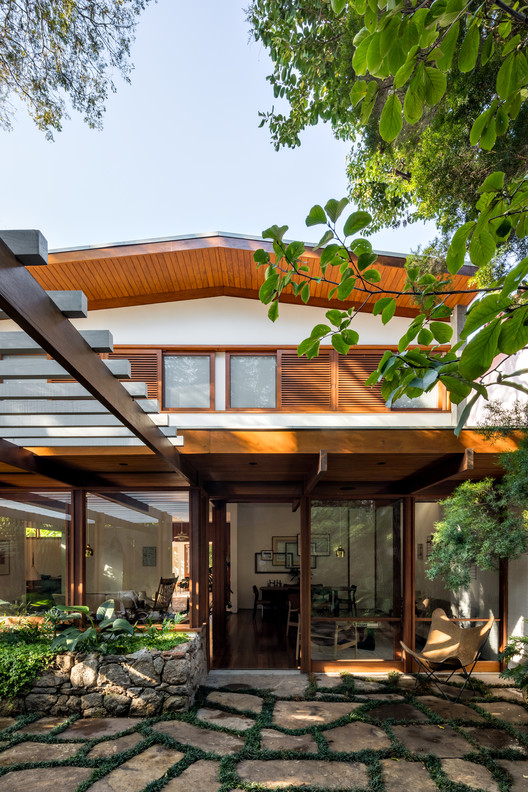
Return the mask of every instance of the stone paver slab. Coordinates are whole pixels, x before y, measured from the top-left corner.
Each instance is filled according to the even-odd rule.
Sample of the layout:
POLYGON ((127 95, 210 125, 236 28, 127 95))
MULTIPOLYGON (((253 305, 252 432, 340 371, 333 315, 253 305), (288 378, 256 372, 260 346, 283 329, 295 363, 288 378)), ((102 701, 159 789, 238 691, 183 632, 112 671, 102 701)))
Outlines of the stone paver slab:
POLYGON ((499 760, 498 764, 510 774, 513 780, 510 790, 510 792, 526 792, 528 784, 528 761, 499 760))
POLYGON ((421 725, 397 726, 393 727, 394 734, 410 752, 419 754, 432 753, 441 758, 459 758, 463 755, 474 750, 472 745, 452 728, 448 726, 441 727, 436 725, 422 724, 421 725))
POLYGON ((236 715, 219 710, 208 708, 201 708, 196 712, 198 719, 203 721, 220 727, 234 730, 245 731, 253 727, 255 722, 249 718, 242 715, 236 715))
POLYGON ((0 718, 0 731, 2 731, 12 726, 16 721, 16 719, 11 717, 4 717, 0 718))
POLYGON ((27 734, 39 735, 48 734, 55 728, 61 725, 65 722, 66 718, 64 716, 60 717, 44 717, 30 724, 21 727, 18 731, 27 734))
POLYGON ((40 768, 10 772, 0 778, 0 792, 28 792, 28 790, 38 790, 38 792, 57 792, 58 788, 62 792, 74 792, 80 784, 90 777, 93 772, 92 768, 60 767, 58 768, 48 768, 44 771, 40 768))
POLYGON ((282 727, 290 729, 307 728, 324 724, 328 724, 350 713, 362 705, 358 703, 344 702, 326 702, 320 701, 294 702, 278 701, 275 706, 273 714, 273 723, 282 727))
POLYGON ((323 735, 331 751, 338 752, 357 752, 363 750, 380 750, 391 747, 391 741, 383 729, 373 725, 361 722, 354 722, 332 729, 324 731, 323 735))
POLYGON ((514 688, 503 688, 497 687, 495 688, 490 688, 489 692, 493 697, 497 697, 507 701, 517 702, 522 703, 524 700, 522 691, 518 689, 514 688))
POLYGON ((90 792, 141 792, 146 786, 164 775, 170 767, 182 759, 185 755, 179 751, 160 745, 153 745, 140 754, 135 756, 99 780, 90 788, 90 792))
POLYGON ((261 750, 275 750, 280 751, 285 750, 296 751, 301 753, 312 752, 317 753, 318 746, 312 735, 308 734, 300 735, 289 735, 270 729, 262 729, 261 734, 261 750))
POLYGON ((381 761, 382 769, 382 775, 385 783, 384 792, 402 792, 402 790, 410 789, 419 790, 419 792, 438 792, 438 788, 423 764, 418 762, 396 761, 389 759, 385 759, 381 761))
POLYGON ((269 761, 255 760, 247 760, 238 764, 236 771, 242 782, 259 784, 268 789, 280 789, 291 785, 298 787, 308 786, 321 787, 326 790, 345 790, 351 788, 367 789, 368 785, 368 773, 366 765, 361 763, 331 762, 320 760, 273 760, 269 761))
POLYGON ((332 675, 320 673, 316 673, 315 676, 317 683, 318 688, 333 689, 339 687, 343 684, 343 678, 339 675, 332 675))
POLYGON ((369 700, 383 701, 390 702, 398 702, 398 701, 402 702, 405 700, 403 695, 392 693, 385 693, 381 692, 376 694, 369 697, 369 700))
POLYGON ((528 724, 528 712, 523 706, 503 701, 499 702, 488 703, 484 702, 477 705, 491 715, 514 725, 528 724))
POLYGON ((479 747, 497 750, 501 750, 508 749, 524 751, 524 746, 507 732, 503 730, 490 728, 486 729, 473 727, 465 727, 464 731, 479 744, 479 747))
POLYGON ((234 672, 210 671, 204 684, 208 687, 236 691, 243 689, 271 690, 277 697, 292 697, 301 696, 305 693, 310 681, 307 674, 302 674, 298 672, 286 673, 282 671, 276 672, 246 671, 234 672))
POLYGON ((89 740, 101 737, 107 737, 138 726, 138 720, 134 718, 83 718, 74 722, 70 727, 60 734, 56 735, 56 739, 62 740, 79 739, 89 740))
POLYGON ((199 791, 203 790, 209 792, 217 792, 221 785, 218 779, 219 763, 211 760, 199 760, 189 767, 179 776, 171 780, 163 788, 163 792, 188 792, 189 788, 199 791))
POLYGON ((378 683, 367 680, 358 679, 354 679, 354 687, 357 692, 366 693, 375 693, 375 694, 384 692, 385 688, 378 683))
POLYGON ((442 767, 448 778, 456 783, 464 784, 469 787, 490 792, 500 792, 499 785, 487 769, 481 765, 460 759, 444 759, 441 761, 442 767))
POLYGON ((139 744, 144 738, 140 733, 134 733, 117 738, 114 740, 108 740, 95 745, 86 756, 91 759, 112 757, 119 753, 129 750, 139 744))
POLYGON ((258 696, 227 691, 213 691, 207 696, 207 704, 219 704, 243 711, 247 711, 258 714, 262 711, 263 700, 258 696))
POLYGON ((428 694, 440 695, 439 690, 454 702, 458 696, 462 701, 467 700, 472 700, 481 696, 478 692, 474 693, 471 688, 467 687, 462 691, 460 689, 461 685, 458 687, 454 685, 442 683, 438 684, 438 688, 432 682, 429 689, 423 687, 419 688, 416 695, 430 695, 428 694))
POLYGON ((77 744, 65 744, 61 745, 45 743, 31 742, 27 742, 18 744, 0 753, 0 766, 4 767, 10 765, 29 762, 33 763, 53 761, 62 761, 68 759, 79 751, 81 746, 77 744))
POLYGON ((235 753, 243 747, 244 741, 239 737, 208 729, 203 729, 188 723, 177 721, 163 721, 156 724, 152 727, 154 731, 165 734, 182 744, 191 746, 223 756, 229 754, 235 753))
POLYGON ((390 718, 396 720, 404 720, 429 721, 426 715, 411 704, 394 702, 396 703, 383 704, 367 711, 366 715, 370 718, 375 720, 384 721, 390 718))
POLYGON ((462 719, 466 721, 481 722, 485 722, 485 718, 474 710, 467 706, 462 704, 449 701, 432 696, 424 696, 420 698, 420 702, 430 709, 441 718, 448 719, 462 719))

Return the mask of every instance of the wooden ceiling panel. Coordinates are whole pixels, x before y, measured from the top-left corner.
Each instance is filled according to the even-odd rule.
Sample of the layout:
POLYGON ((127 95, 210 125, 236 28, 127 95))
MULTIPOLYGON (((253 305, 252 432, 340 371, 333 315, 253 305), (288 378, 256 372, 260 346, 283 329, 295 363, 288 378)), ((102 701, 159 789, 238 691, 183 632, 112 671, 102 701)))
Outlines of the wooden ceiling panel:
MULTIPOLYGON (((29 267, 30 271, 45 289, 82 289, 87 296, 90 310, 222 295, 242 296, 257 299, 260 286, 265 276, 265 268, 256 269, 252 254, 259 246, 272 251, 270 243, 262 240, 221 235, 212 235, 202 237, 177 239, 62 252, 50 254, 48 267, 29 267)), ((382 273, 387 288, 402 291, 406 276, 403 257, 380 255, 376 265, 382 273)), ((323 283, 312 283, 312 304, 327 307, 358 307, 365 300, 365 293, 356 288, 346 303, 329 299, 328 294, 331 286, 323 283)), ((418 311, 409 295, 398 297, 397 315, 414 316, 418 311)), ((309 248, 303 257, 315 277, 320 276, 319 259, 309 248)), ((465 267, 454 279, 455 288, 464 288, 473 273, 472 268, 465 267)), ((471 295, 455 295, 446 300, 449 305, 469 303, 471 295)), ((299 303, 288 288, 283 295, 284 302, 299 303)), ((372 297, 362 309, 370 313, 376 300, 372 297)))

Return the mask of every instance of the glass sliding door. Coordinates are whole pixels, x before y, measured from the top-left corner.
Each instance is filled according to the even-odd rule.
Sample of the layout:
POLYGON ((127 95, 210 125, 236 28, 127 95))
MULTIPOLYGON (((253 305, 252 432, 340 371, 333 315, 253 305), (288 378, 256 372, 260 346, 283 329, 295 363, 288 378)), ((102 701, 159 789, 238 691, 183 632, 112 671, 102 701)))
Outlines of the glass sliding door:
POLYGON ((311 508, 311 661, 323 661, 327 663, 399 659, 402 615, 402 586, 401 563, 402 531, 402 505, 400 500, 390 501, 368 499, 351 501, 313 501, 311 508))

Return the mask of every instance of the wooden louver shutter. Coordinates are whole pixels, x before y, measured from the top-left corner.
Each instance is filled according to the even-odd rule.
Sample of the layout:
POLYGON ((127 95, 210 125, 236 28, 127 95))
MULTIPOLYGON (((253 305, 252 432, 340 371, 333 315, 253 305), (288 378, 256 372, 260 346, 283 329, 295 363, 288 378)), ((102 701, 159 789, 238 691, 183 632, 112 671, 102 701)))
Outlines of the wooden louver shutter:
POLYGON ((279 351, 280 403, 281 408, 287 410, 316 411, 328 411, 332 409, 332 367, 330 352, 321 352, 319 356, 311 360, 304 358, 299 358, 296 351, 283 350, 279 351))
POLYGON ((337 409, 341 411, 360 412, 384 412, 388 410, 381 394, 380 386, 369 387, 364 384, 369 375, 376 369, 381 358, 381 353, 374 351, 359 352, 355 351, 346 356, 338 356, 337 391, 337 409))
POLYGON ((138 382, 145 382, 147 386, 148 397, 157 399, 161 402, 161 383, 162 379, 161 362, 161 350, 141 350, 143 351, 132 350, 128 351, 123 348, 119 348, 119 350, 108 355, 109 359, 126 359, 130 361, 131 367, 131 380, 138 382))

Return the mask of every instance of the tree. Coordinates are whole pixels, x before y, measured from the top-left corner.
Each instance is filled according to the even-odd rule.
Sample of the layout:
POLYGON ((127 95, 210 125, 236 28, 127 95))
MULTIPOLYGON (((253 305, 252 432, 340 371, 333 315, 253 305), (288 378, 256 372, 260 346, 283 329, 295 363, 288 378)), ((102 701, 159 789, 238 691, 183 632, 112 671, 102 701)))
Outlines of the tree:
MULTIPOLYGON (((277 95, 287 97, 292 109, 289 119, 265 116, 277 142, 295 141, 295 131, 326 116, 340 134, 353 136, 376 120, 377 132, 394 164, 400 141, 412 140, 413 128, 438 137, 444 126, 472 164, 472 202, 449 243, 444 272, 436 273, 415 260, 408 268, 405 292, 412 294, 421 311, 399 341, 398 352, 387 351, 366 384, 380 383, 388 404, 405 394, 413 398, 443 382, 455 404, 468 398, 458 429, 462 426, 478 396, 489 397, 485 377, 498 353, 511 356, 528 344, 528 257, 474 292, 480 297, 469 310, 460 341, 447 354, 438 348, 451 340, 452 331, 445 321, 452 314, 444 300, 452 293, 451 278, 464 264, 466 253, 479 270, 487 270, 503 244, 525 239, 528 231, 528 172, 522 157, 509 168, 507 151, 516 152, 515 141, 527 108, 528 62, 525 53, 528 30, 528 19, 522 9, 499 0, 428 0, 414 5, 407 0, 389 0, 380 8, 376 0, 331 0, 297 4, 283 0, 269 15, 273 28, 258 33, 275 61, 274 83, 277 95), (476 87, 484 69, 493 81, 471 94, 473 115, 461 125, 455 110, 460 74, 476 87), (486 170, 484 180, 476 180, 480 165, 492 151, 491 163, 504 162, 503 170, 486 170), (279 13, 283 13, 292 33, 290 37, 282 26, 280 37, 274 33, 279 13), (350 49, 352 76, 344 54, 353 33, 350 49), (423 349, 410 349, 417 342, 423 349)), ((255 254, 256 265, 268 268, 260 296, 275 321, 282 292, 290 288, 307 303, 313 278, 333 284, 330 294, 345 302, 353 289, 364 291, 366 301, 375 299, 374 311, 386 324, 394 316, 398 294, 385 288, 369 241, 354 235, 372 225, 372 215, 361 209, 346 217, 342 230, 337 224, 348 200, 313 206, 306 220, 308 226, 327 226, 317 247, 323 247, 320 274, 314 275, 303 261, 304 244, 283 244, 287 226, 272 226, 262 234, 273 241, 274 258, 262 249, 255 254)), ((332 309, 326 313, 329 324, 318 324, 297 351, 310 357, 317 355, 322 339, 330 339, 335 349, 344 354, 359 341, 352 324, 357 311, 332 309)), ((513 379, 523 372, 506 375, 498 368, 491 380, 528 393, 528 389, 513 379)), ((458 173, 447 161, 446 176, 451 182, 451 196, 456 194, 458 173)), ((267 5, 263 0, 252 4, 250 15, 267 5)))
POLYGON ((131 68, 128 58, 137 18, 150 0, 0 0, 0 127, 10 129, 14 110, 9 97, 16 94, 27 106, 31 117, 48 138, 52 138, 53 131, 61 131, 62 118, 67 118, 66 97, 74 108, 84 114, 84 119, 90 127, 100 128, 104 106, 109 90, 116 91, 111 72, 115 69, 128 82, 131 68))

